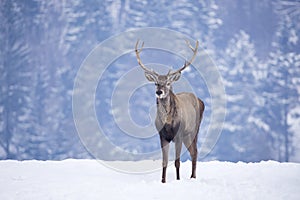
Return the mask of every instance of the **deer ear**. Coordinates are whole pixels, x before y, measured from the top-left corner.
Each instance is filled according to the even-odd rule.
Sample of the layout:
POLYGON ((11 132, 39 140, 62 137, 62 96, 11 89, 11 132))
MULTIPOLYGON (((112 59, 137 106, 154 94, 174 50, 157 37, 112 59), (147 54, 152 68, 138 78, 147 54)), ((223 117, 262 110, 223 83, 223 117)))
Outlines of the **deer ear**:
POLYGON ((157 76, 154 74, 146 71, 145 73, 145 77, 146 77, 148 81, 153 82, 157 82, 157 76))
POLYGON ((181 72, 177 72, 177 73, 169 75, 168 80, 168 81, 173 82, 178 81, 181 75, 181 72))

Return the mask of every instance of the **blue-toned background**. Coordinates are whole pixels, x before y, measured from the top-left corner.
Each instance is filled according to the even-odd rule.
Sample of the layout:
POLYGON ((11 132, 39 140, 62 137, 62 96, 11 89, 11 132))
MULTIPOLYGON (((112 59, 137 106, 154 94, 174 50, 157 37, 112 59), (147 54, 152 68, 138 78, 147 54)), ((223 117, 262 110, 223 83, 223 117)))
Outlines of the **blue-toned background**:
MULTIPOLYGON (((90 51, 102 41, 113 35, 135 28, 148 27, 162 27, 181 32, 200 41, 200 46, 210 52, 221 73, 227 94, 227 114, 222 134, 213 151, 206 159, 210 160, 214 159, 233 161, 257 161, 271 159, 281 161, 300 161, 300 7, 300 1, 278 0, 221 0, 212 1, 208 0, 175 0, 171 1, 121 0, 78 0, 74 1, 2 0, 0 4, 0 159, 40 159, 44 160, 51 159, 59 160, 69 158, 87 158, 91 157, 80 142, 74 123, 72 113, 72 96, 74 79, 81 64, 90 51)), ((131 114, 138 124, 144 125, 148 123, 147 112, 155 99, 153 95, 154 88, 148 85, 140 89, 143 96, 133 95, 131 102, 131 114)), ((108 106, 108 110, 97 114, 100 123, 110 122, 106 127, 113 132, 111 140, 115 140, 119 145, 132 151, 144 151, 159 147, 159 138, 151 138, 151 143, 143 141, 138 145, 129 143, 117 134, 119 130, 110 123, 112 118, 108 106)), ((99 88, 96 96, 100 98, 112 91, 109 86, 117 80, 123 67, 124 72, 137 64, 125 56, 114 62, 103 80, 108 86, 99 88)), ((204 87, 196 92, 207 104, 206 117, 210 115, 209 95, 203 83, 194 81, 195 86, 204 87)), ((183 61, 177 64, 178 59, 171 58, 170 65, 181 66, 183 61)), ((202 129, 206 129, 208 119, 204 119, 202 129)), ((187 74, 187 80, 195 80, 187 74)))

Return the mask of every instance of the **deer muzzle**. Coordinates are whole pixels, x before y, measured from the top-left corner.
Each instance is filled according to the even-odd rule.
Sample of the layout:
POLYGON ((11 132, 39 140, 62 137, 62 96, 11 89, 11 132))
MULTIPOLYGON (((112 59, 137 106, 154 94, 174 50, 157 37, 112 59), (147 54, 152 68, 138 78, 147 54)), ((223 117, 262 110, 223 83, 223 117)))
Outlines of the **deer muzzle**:
POLYGON ((157 90, 156 93, 156 97, 159 98, 163 98, 164 96, 164 91, 162 90, 157 90))

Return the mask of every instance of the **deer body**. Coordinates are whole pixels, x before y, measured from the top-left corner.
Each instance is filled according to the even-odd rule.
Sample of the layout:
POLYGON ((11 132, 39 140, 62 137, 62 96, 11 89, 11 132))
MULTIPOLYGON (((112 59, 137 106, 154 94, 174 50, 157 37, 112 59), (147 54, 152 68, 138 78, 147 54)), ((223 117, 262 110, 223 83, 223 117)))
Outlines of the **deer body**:
POLYGON ((162 165, 163 169, 162 174, 162 182, 166 183, 166 171, 168 163, 169 144, 172 140, 175 144, 175 158, 176 176, 179 181, 180 177, 179 171, 180 165, 180 155, 182 147, 182 143, 187 147, 192 159, 192 171, 191 178, 196 178, 197 147, 197 143, 198 133, 204 110, 204 103, 198 98, 194 94, 185 92, 174 95, 171 84, 179 79, 181 74, 181 71, 190 65, 196 54, 198 46, 198 41, 195 49, 190 46, 194 53, 191 61, 185 63, 182 68, 174 72, 170 72, 166 75, 160 75, 144 66, 141 61, 139 55, 143 47, 139 50, 137 49, 138 43, 137 41, 135 49, 139 65, 145 70, 145 75, 148 80, 155 83, 156 87, 157 107, 157 113, 155 123, 156 128, 159 133, 162 151, 163 160, 162 165))
POLYGON ((168 163, 168 158, 169 144, 172 140, 175 144, 175 153, 176 151, 175 159, 176 174, 178 181, 180 178, 179 172, 180 164, 180 155, 182 146, 182 142, 189 151, 192 159, 192 173, 191 178, 196 178, 197 147, 197 142, 199 127, 201 122, 202 116, 204 109, 204 105, 202 101, 190 93, 181 93, 176 95, 172 93, 168 103, 164 98, 163 100, 157 99, 157 114, 155 122, 156 127, 159 132, 161 142, 161 146, 163 154, 163 164, 162 182, 166 182, 166 170, 168 163))

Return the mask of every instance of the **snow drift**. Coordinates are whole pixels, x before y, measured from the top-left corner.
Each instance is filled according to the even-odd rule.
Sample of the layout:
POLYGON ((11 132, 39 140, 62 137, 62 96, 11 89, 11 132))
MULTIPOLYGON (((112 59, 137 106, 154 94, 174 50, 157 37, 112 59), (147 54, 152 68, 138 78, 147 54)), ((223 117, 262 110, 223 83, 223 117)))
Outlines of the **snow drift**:
MULTIPOLYGON (((137 199, 178 199, 183 200, 187 198, 192 199, 287 199, 300 199, 300 193, 299 187, 300 183, 300 164, 290 163, 280 163, 271 161, 256 163, 234 163, 213 161, 211 162, 199 162, 197 165, 197 179, 189 179, 192 164, 188 161, 181 164, 181 181, 175 180, 175 167, 169 166, 167 173, 167 184, 160 183, 161 178, 161 174, 160 170, 155 172, 142 174, 128 174, 117 172, 102 165, 98 162, 94 160, 66 160, 64 161, 0 161, 0 199, 4 200, 15 199, 93 199, 128 199, 132 200, 137 199)), ((133 165, 139 162, 132 162, 129 164, 133 165)), ((138 161, 141 162, 150 162, 148 161, 138 161)))

